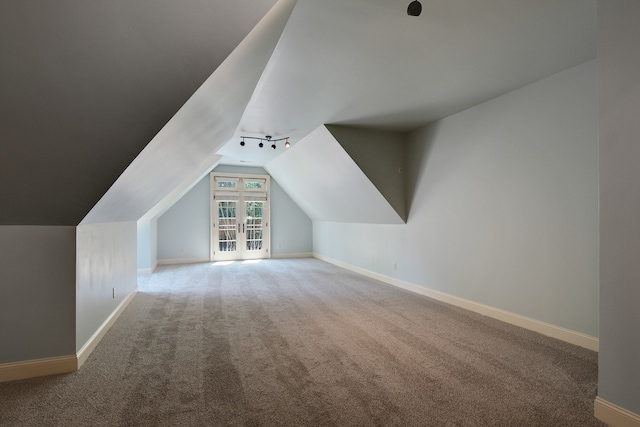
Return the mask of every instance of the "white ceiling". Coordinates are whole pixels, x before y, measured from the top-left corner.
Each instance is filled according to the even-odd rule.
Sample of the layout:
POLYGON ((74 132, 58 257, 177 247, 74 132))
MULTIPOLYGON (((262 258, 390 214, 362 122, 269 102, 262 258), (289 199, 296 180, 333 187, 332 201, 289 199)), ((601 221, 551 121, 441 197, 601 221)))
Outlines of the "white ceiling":
POLYGON ((594 58, 596 54, 596 0, 482 0, 422 0, 423 10, 421 17, 406 16, 408 1, 390 0, 298 0, 280 41, 266 67, 231 141, 217 153, 224 156, 222 163, 263 165, 283 151, 280 146, 276 151, 266 147, 261 150, 250 144, 243 148, 239 146, 240 135, 291 137, 294 144, 322 124, 342 124, 406 131, 455 113, 552 74, 594 58))
POLYGON ((157 134, 128 167, 100 200, 83 219, 82 223, 93 223, 138 220, 148 212, 160 212, 172 204, 217 163, 220 157, 216 152, 233 134, 266 64, 269 60, 295 3, 295 0, 282 0, 275 5, 250 33, 157 134))
MULTIPOLYGON (((312 220, 360 223, 401 224, 405 221, 395 210, 325 126, 321 126, 299 142, 296 146, 279 156, 268 164, 267 171, 312 220)), ((401 192, 405 188, 398 188, 401 192)))
MULTIPOLYGON (((231 53, 275 4, 277 0, 55 0, 0 0, 0 202, 0 225, 77 225, 115 182, 123 172, 212 73, 228 60, 231 53)), ((160 173, 179 168, 193 169, 203 156, 196 154, 208 148, 204 145, 193 149, 196 158, 184 164, 175 160, 174 152, 163 147, 157 157, 165 157, 160 163, 146 152, 141 160, 151 166, 136 173, 135 182, 153 182, 141 192, 134 186, 125 188, 111 205, 118 207, 130 199, 153 199, 147 193, 169 192, 172 178, 166 179, 160 173)), ((276 29, 278 33, 262 64, 246 67, 257 74, 252 84, 244 84, 245 96, 236 118, 224 124, 230 128, 217 134, 213 115, 201 121, 203 138, 220 135, 227 140, 231 137, 282 29, 276 29)), ((226 89, 209 98, 216 100, 238 93, 226 89)), ((197 114, 177 124, 183 129, 191 128, 197 114)), ((174 140, 180 150, 189 140, 174 140)), ((213 152, 221 145, 216 140, 213 152)))
POLYGON ((596 57, 596 0, 485 0, 478 2, 463 0, 424 0, 422 17, 409 17, 406 13, 407 0, 280 0, 248 37, 211 76, 129 167, 85 220, 90 222, 137 219, 160 203, 173 203, 165 198, 176 188, 188 188, 187 180, 206 172, 223 155, 219 163, 266 167, 286 149, 259 148, 253 143, 240 147, 240 136, 290 137, 293 145, 326 123, 399 131, 407 131, 455 113, 565 69, 596 57))
POLYGON ((185 0, 180 2, 149 0, 59 1, 1 0, 0 5, 0 200, 8 201, 0 211, 0 224, 78 224, 82 219, 96 221, 134 220, 187 188, 221 157, 223 163, 265 166, 284 149, 239 147, 239 135, 289 137, 294 145, 323 124, 338 124, 406 131, 451 114, 592 58, 596 56, 596 0, 424 0, 422 17, 406 16, 407 0, 185 0))

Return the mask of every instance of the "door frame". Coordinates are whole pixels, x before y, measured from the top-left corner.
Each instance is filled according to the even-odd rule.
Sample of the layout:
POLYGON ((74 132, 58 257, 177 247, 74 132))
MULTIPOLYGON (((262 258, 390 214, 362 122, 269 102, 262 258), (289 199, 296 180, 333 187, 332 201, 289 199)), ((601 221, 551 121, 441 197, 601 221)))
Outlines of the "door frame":
MULTIPOLYGON (((244 256, 236 257, 222 257, 228 260, 263 259, 271 257, 270 244, 270 175, 250 174, 227 173, 221 172, 210 172, 210 261, 224 260, 216 258, 218 235, 218 225, 216 221, 218 214, 218 209, 216 197, 216 193, 223 193, 238 194, 237 217, 242 209, 243 212, 245 207, 240 208, 240 203, 253 200, 251 198, 258 194, 265 194, 265 202, 266 208, 263 209, 263 217, 262 240, 263 250, 258 254, 242 250, 243 251, 236 250, 236 254, 245 254, 244 256), (217 186, 216 177, 228 178, 242 184, 237 187, 220 188, 217 186), (244 188, 244 180, 263 180, 266 188, 257 190, 244 188), (244 200, 245 194, 249 200, 244 200)), ((246 232, 245 226, 246 226, 244 217, 241 224, 243 224, 242 231, 246 232)), ((237 242, 237 249, 239 245, 237 242)))

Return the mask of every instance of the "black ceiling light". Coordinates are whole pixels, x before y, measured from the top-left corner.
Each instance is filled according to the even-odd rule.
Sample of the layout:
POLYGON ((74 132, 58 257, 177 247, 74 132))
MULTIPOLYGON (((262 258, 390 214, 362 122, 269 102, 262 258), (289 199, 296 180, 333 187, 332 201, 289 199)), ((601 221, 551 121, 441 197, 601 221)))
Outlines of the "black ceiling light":
POLYGON ((420 2, 416 0, 413 0, 408 6, 407 10, 407 14, 410 16, 418 16, 420 15, 422 10, 422 6, 420 2))
MULTIPOLYGON (((272 136, 268 135, 265 136, 265 137, 267 141, 267 142, 271 142, 272 136)), ((271 146, 272 149, 276 149, 276 147, 275 140, 271 146)), ((262 145, 261 146, 262 148, 262 145)))
POLYGON ((272 139, 272 136, 267 135, 263 138, 246 136, 241 136, 240 146, 245 146, 245 139, 254 139, 259 141, 258 147, 263 148, 264 146, 264 142, 271 143, 271 148, 275 150, 277 147, 276 142, 282 141, 286 141, 284 145, 286 149, 292 145, 289 141, 289 137, 285 137, 278 139, 272 139))

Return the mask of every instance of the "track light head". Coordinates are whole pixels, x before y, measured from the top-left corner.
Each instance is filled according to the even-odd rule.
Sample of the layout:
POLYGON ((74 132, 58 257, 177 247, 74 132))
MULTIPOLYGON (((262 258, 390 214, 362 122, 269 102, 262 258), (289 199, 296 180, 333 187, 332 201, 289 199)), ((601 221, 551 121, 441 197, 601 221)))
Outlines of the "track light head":
POLYGON ((407 14, 410 16, 418 16, 420 15, 422 10, 422 6, 420 2, 416 0, 413 0, 408 6, 407 10, 407 14))
POLYGON ((262 149, 265 145, 265 143, 275 150, 277 149, 277 142, 282 141, 287 141, 283 144, 286 148, 290 147, 289 137, 285 137, 277 139, 273 139, 272 135, 267 135, 264 137, 240 136, 241 139, 240 144, 243 148, 245 145, 245 139, 255 140, 259 140, 258 147, 262 149))

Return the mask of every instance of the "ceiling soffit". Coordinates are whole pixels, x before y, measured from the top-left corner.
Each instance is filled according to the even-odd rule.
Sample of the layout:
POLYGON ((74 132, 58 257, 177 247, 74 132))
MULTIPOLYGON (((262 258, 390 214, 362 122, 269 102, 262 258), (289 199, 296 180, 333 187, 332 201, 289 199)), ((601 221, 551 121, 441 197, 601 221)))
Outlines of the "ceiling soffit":
POLYGON ((402 219, 406 221, 407 217, 407 204, 405 198, 406 193, 405 186, 405 147, 407 139, 406 133, 337 125, 326 125, 327 129, 346 152, 402 219))
POLYGON ((242 42, 202 85, 129 166, 109 190, 81 222, 88 223, 138 220, 150 211, 159 212, 174 203, 185 190, 217 163, 220 157, 217 152, 232 136, 266 64, 269 60, 295 5, 295 0, 282 0, 269 12, 242 42))
POLYGON ((0 94, 0 199, 7 201, 0 210, 0 224, 49 225, 77 225, 154 136, 235 48, 277 1, 273 0, 221 1, 200 0, 172 1, 142 0, 85 1, 71 0, 37 2, 20 0, 1 0, 0 5, 0 94))
POLYGON ((333 135, 325 126, 321 126, 277 158, 268 163, 265 167, 267 171, 312 220, 357 223, 392 224, 403 224, 404 220, 343 148, 333 135))

